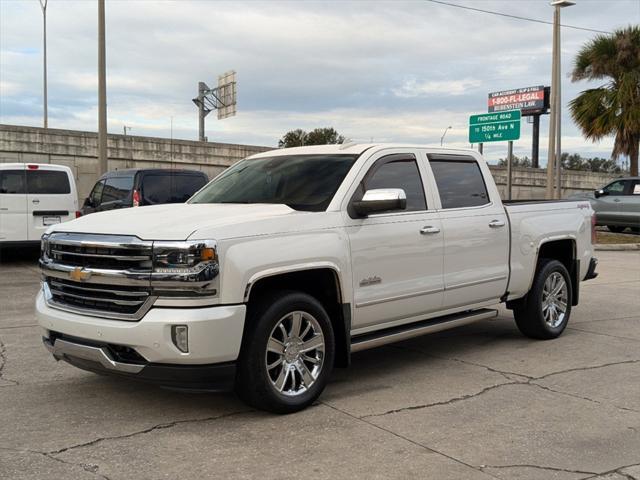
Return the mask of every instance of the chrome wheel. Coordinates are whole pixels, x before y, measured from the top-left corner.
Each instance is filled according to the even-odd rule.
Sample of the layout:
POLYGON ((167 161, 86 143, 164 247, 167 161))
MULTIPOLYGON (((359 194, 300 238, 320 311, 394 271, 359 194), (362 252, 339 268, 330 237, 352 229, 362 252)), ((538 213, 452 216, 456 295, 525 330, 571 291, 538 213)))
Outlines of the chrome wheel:
POLYGON ((545 281, 542 293, 542 311, 545 323, 553 328, 557 328, 564 321, 567 309, 568 295, 568 287, 562 274, 556 271, 551 274, 545 281))
POLYGON ((316 381, 322 370, 325 354, 324 338, 321 327, 316 318, 304 311, 293 311, 280 319, 272 330, 268 340, 265 358, 265 365, 270 382, 276 391, 287 396, 297 396, 307 391, 316 381))

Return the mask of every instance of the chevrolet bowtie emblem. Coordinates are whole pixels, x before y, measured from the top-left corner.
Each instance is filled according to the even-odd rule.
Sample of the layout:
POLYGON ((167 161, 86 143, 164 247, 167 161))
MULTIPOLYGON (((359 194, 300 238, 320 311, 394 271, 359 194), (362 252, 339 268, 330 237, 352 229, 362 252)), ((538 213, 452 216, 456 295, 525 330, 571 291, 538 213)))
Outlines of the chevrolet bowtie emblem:
POLYGON ((85 271, 82 267, 76 267, 75 269, 69 272, 69 277, 73 280, 77 282, 85 282, 89 280, 93 274, 89 271, 85 271))

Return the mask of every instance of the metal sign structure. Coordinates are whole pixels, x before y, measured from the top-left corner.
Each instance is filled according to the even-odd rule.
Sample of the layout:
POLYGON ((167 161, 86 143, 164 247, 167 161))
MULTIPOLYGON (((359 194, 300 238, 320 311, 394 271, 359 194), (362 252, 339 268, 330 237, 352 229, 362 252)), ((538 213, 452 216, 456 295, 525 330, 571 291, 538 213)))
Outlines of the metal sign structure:
POLYGON ((232 70, 223 74, 218 77, 218 86, 214 88, 210 88, 205 82, 199 82, 198 87, 198 96, 191 100, 198 106, 199 114, 199 141, 206 141, 205 132, 205 118, 212 110, 217 110, 218 119, 223 119, 236 115, 237 95, 237 89, 236 72, 232 70))
POLYGON ((537 115, 547 113, 549 106, 549 94, 548 89, 543 86, 535 86, 496 92, 488 93, 488 113, 516 110, 520 110, 523 116, 537 115))
POLYGON ((520 139, 521 112, 518 109, 506 112, 471 115, 469 121, 469 143, 483 143, 501 141, 511 141, 520 139))

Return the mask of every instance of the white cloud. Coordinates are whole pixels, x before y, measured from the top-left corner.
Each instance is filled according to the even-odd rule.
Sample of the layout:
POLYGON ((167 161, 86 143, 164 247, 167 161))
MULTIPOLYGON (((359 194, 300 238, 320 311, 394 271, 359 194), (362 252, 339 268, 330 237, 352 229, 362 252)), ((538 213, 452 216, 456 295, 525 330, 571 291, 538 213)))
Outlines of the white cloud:
POLYGON ((414 77, 404 81, 400 87, 391 89, 392 93, 397 96, 403 98, 411 98, 434 95, 453 96, 466 94, 471 89, 479 87, 482 83, 479 79, 468 78, 468 79, 448 81, 424 81, 420 82, 414 77))

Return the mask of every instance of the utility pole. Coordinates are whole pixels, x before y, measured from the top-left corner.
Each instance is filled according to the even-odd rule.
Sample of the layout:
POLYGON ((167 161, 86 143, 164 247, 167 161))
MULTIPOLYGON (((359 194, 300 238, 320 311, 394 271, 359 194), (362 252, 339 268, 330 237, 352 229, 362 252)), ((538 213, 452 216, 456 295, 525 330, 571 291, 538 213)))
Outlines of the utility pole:
POLYGON ((197 104, 199 109, 198 116, 199 137, 199 141, 203 142, 207 140, 205 134, 205 118, 209 112, 205 108, 205 97, 208 90, 207 85, 203 82, 198 82, 198 96, 196 97, 199 101, 197 104))
POLYGON ((546 197, 549 199, 556 198, 560 198, 561 194, 561 65, 560 58, 561 54, 560 47, 560 9, 569 6, 575 5, 575 1, 571 0, 555 0, 549 4, 554 7, 553 36, 553 48, 552 71, 551 94, 550 107, 551 105, 551 113, 549 135, 549 147, 547 171, 547 188, 546 197), (555 192, 554 189, 554 172, 555 174, 555 192))
POLYGON ((539 168, 539 140, 540 118, 540 114, 534 114, 533 117, 532 147, 532 168, 539 168))
POLYGON ((47 0, 39 0, 43 16, 43 125, 45 129, 48 128, 48 104, 47 81, 47 44, 46 21, 46 16, 47 0))
POLYGON ((98 108, 98 174, 101 175, 108 171, 107 142, 107 118, 106 95, 106 58, 105 35, 105 0, 98 0, 98 86, 99 90, 98 95, 98 99, 99 103, 98 108))

